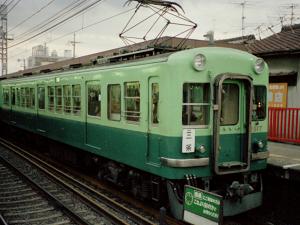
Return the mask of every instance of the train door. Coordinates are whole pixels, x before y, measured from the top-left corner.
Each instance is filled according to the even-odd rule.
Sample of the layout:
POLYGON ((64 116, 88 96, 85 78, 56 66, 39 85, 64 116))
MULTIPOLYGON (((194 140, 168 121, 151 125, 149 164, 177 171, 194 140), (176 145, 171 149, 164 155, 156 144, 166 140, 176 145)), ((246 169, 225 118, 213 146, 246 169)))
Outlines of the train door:
POLYGON ((37 104, 36 111, 37 109, 36 124, 36 128, 38 132, 42 134, 46 133, 46 125, 47 127, 46 121, 43 116, 42 113, 45 112, 46 108, 46 89, 45 85, 37 85, 37 104))
POLYGON ((249 169, 250 163, 250 134, 252 99, 252 83, 250 79, 245 79, 241 76, 234 79, 236 77, 228 75, 230 79, 226 79, 226 75, 218 81, 216 97, 216 101, 214 117, 214 138, 215 172, 218 174, 222 174, 246 171, 249 169))
POLYGON ((149 98, 148 115, 149 120, 148 121, 148 142, 147 161, 149 164, 156 165, 160 165, 160 140, 159 133, 160 135, 159 112, 160 108, 159 99, 160 86, 159 85, 159 78, 157 77, 152 77, 149 79, 148 86, 148 94, 149 98))
POLYGON ((104 138, 100 136, 102 132, 98 130, 100 129, 98 124, 100 120, 101 116, 101 86, 99 81, 88 81, 86 84, 86 110, 86 140, 86 145, 88 145, 92 147, 97 149, 101 149, 104 138))

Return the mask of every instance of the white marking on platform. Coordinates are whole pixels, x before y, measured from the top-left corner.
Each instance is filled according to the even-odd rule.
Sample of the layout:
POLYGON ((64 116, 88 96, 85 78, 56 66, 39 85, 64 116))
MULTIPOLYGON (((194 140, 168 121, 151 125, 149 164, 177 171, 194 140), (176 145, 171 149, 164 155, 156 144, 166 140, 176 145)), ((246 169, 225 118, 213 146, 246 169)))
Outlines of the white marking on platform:
POLYGON ((283 169, 286 169, 294 167, 300 166, 300 163, 296 164, 285 165, 284 164, 283 169))
POLYGON ((296 161, 299 161, 300 163, 300 159, 298 158, 293 158, 282 155, 272 154, 270 154, 270 157, 274 157, 288 159, 296 161))

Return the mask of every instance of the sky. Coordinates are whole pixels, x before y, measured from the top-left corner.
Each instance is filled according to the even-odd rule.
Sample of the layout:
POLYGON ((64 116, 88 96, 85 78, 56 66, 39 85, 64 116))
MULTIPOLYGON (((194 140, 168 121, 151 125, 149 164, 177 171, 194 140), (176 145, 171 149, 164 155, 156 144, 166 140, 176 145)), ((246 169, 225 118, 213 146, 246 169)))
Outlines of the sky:
MULTIPOLYGON (((135 1, 127 2, 127 0, 103 0, 83 13, 80 14, 54 28, 44 32, 31 40, 25 41, 28 38, 42 31, 46 30, 54 24, 66 17, 61 16, 59 20, 53 22, 43 27, 42 29, 34 31, 34 27, 44 22, 49 23, 55 14, 70 4, 80 4, 81 0, 21 0, 12 10, 8 12, 8 36, 11 40, 8 43, 8 72, 10 73, 23 69, 23 59, 27 59, 32 53, 32 47, 41 44, 46 44, 51 53, 54 49, 59 54, 57 55, 62 56, 65 49, 71 50, 72 46, 69 42, 73 40, 73 34, 76 30, 76 52, 76 57, 124 46, 124 44, 119 37, 119 35, 132 15, 136 5, 135 1), (120 13, 123 15, 115 16, 120 13)), ((209 31, 214 31, 215 39, 220 39, 236 37, 242 35, 242 0, 172 0, 181 5, 184 10, 183 15, 198 25, 191 38, 198 39, 205 39, 203 36, 209 31)), ((262 1, 254 0, 249 0, 245 2, 244 12, 245 20, 245 35, 250 34, 255 34, 257 38, 264 38, 273 34, 269 27, 275 32, 281 31, 281 23, 280 18, 283 18, 283 24, 287 25, 291 23, 290 19, 292 10, 290 6, 294 3, 294 23, 300 23, 300 0, 266 0, 262 1)), ((142 37, 151 25, 154 19, 151 16, 152 21, 146 22, 134 28, 128 35, 142 37)), ((148 16, 150 12, 148 8, 141 8, 133 19, 131 24, 139 21, 148 16)), ((172 25, 165 31, 164 35, 172 35, 177 34, 183 31, 185 27, 172 25)), ((153 38, 162 28, 165 23, 161 19, 147 37, 149 39, 153 38)), ((13 1, 8 7, 8 11, 18 0, 1 0, 0 2, 8 4, 13 1)), ((179 23, 183 23, 173 16, 168 17, 172 22, 179 23)), ((83 7, 96 0, 87 0, 81 5, 83 7)), ((76 11, 72 11, 70 15, 76 11)))

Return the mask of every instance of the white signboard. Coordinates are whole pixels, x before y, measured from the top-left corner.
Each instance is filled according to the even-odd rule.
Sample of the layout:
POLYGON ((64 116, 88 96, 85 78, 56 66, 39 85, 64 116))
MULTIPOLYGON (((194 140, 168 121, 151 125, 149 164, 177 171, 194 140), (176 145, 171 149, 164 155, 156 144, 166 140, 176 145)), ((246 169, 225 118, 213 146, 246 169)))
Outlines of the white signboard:
POLYGON ((182 142, 182 153, 191 153, 195 151, 195 129, 183 129, 182 142))

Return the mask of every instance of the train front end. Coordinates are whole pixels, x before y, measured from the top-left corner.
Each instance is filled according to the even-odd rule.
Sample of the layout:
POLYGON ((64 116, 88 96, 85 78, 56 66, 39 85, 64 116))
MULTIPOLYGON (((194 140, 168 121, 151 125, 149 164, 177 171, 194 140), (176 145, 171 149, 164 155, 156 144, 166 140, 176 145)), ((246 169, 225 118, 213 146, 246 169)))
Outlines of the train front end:
MULTIPOLYGON (((268 155, 267 146, 267 100, 268 68, 263 60, 245 52, 238 50, 212 47, 208 48, 194 49, 170 58, 169 63, 174 64, 177 82, 182 91, 181 102, 182 106, 179 112, 182 118, 180 127, 177 131, 181 133, 181 159, 176 161, 163 156, 162 161, 164 165, 178 169, 178 173, 187 173, 182 175, 185 179, 185 183, 190 186, 194 186, 206 191, 220 195, 223 199, 223 216, 230 216, 238 214, 262 205, 262 184, 261 171, 266 168, 268 155)), ((167 187, 171 202, 180 207, 177 201, 180 195, 178 191, 180 185, 170 182, 167 187)), ((176 210, 172 210, 178 217, 182 217, 176 210)), ((186 200, 183 195, 182 201, 186 200)))

